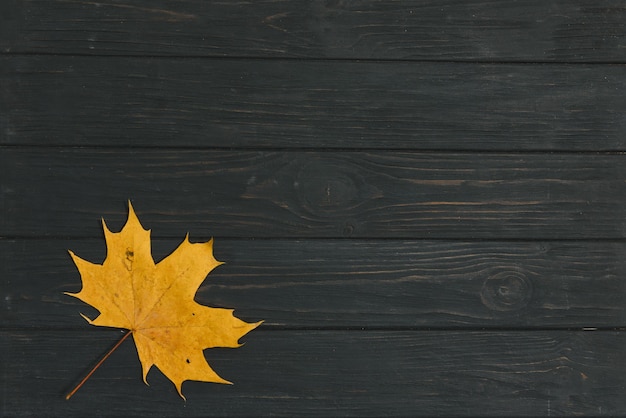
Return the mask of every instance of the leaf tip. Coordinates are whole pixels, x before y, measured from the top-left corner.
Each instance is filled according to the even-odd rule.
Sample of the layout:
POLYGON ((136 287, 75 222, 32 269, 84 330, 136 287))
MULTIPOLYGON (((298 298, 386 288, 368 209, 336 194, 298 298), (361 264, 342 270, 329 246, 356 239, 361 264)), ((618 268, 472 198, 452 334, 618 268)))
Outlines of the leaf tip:
POLYGON ((106 223, 104 217, 102 217, 101 220, 102 225, 105 235, 105 236, 112 233, 111 232, 106 223))
POLYGON ((137 228, 146 232, 150 235, 150 230, 144 228, 139 219, 129 199, 128 204, 128 213, 127 220, 125 224, 120 232, 123 232, 127 228, 132 229, 137 228))
POLYGON ((245 332, 247 333, 257 328, 265 322, 266 321, 262 320, 255 323, 246 323, 248 330, 245 332))
POLYGON ((80 312, 81 317, 82 317, 91 325, 93 325, 93 321, 85 315, 81 313, 80 312))
POLYGON ((147 380, 147 371, 145 371, 141 374, 143 374, 142 379, 143 377, 143 382, 148 386, 150 386, 147 380))
POLYGON ((128 218, 129 220, 132 218, 137 218, 137 216, 130 200, 128 202, 128 218))
POLYGON ((182 382, 180 383, 175 384, 176 388, 177 391, 180 397, 186 402, 187 399, 186 398, 183 394, 182 391, 182 382))
POLYGON ((80 296, 79 295, 80 292, 76 293, 68 292, 63 292, 63 294, 81 300, 80 296))

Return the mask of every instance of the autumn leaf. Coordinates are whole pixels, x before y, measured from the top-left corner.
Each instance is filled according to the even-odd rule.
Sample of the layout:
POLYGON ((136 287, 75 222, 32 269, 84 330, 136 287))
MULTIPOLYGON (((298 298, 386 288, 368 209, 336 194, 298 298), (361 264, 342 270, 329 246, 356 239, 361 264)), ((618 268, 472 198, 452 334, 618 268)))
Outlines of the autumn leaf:
MULTIPOLYGON (((214 308, 202 305, 194 301, 197 289, 211 271, 222 263, 213 257, 213 240, 202 243, 190 243, 188 234, 175 251, 156 265, 151 254, 150 230, 143 229, 129 201, 128 221, 119 233, 112 233, 102 220, 107 249, 107 254, 103 264, 95 264, 82 259, 69 251, 81 275, 82 289, 77 294, 66 293, 94 307, 100 314, 93 320, 81 314, 91 325, 126 329, 130 330, 118 344, 132 334, 142 368, 144 383, 151 367, 155 366, 173 382, 180 396, 184 398, 182 391, 182 383, 187 380, 221 383, 231 383, 219 376, 208 364, 203 353, 204 349, 216 347, 236 348, 240 346, 238 339, 262 323, 247 323, 235 317, 232 309, 214 308)), ((91 372, 67 398, 90 376, 91 372)))

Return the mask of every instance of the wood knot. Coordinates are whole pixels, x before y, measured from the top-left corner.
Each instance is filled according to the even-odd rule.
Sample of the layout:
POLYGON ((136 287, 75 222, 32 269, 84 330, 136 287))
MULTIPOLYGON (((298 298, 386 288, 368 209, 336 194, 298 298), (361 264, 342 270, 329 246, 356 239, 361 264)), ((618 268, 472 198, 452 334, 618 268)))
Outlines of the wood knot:
POLYGON ((314 161, 303 166, 299 172, 297 178, 297 192, 303 205, 308 211, 317 215, 326 215, 347 210, 359 203, 358 194, 359 188, 355 182, 352 175, 340 164, 329 161, 314 161))
POLYGON ((350 237, 354 234, 355 230, 355 223, 351 221, 347 221, 345 224, 342 232, 344 237, 350 237))
POLYGON ((486 279, 483 284, 481 291, 481 299, 483 304, 490 309, 498 311, 513 311, 523 309, 528 303, 532 296, 532 284, 525 274, 517 270, 509 270, 505 271, 501 271, 486 279))

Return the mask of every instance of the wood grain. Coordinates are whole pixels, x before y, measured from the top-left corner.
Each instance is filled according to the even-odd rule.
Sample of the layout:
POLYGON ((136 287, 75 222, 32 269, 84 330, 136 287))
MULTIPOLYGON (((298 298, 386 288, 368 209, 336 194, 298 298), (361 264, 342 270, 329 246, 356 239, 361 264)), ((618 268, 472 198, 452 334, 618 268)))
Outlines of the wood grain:
POLYGON ((341 62, 254 60, 221 60, 42 56, 0 57, 0 144, 19 145, 41 145, 244 148, 329 148, 491 151, 495 150, 610 151, 626 149, 626 117, 626 66, 552 65, 533 66, 455 63, 341 62))
POLYGON ((233 386, 186 382, 182 388, 189 401, 182 402, 172 385, 154 368, 148 376, 149 387, 143 384, 138 360, 132 342, 126 341, 68 403, 62 395, 102 353, 120 337, 120 332, 101 329, 81 332, 61 331, 0 331, 0 348, 2 355, 3 395, 2 416, 83 416, 87 409, 93 415, 126 415, 130 407, 135 416, 241 416, 255 410, 256 415, 303 416, 335 415, 350 416, 563 416, 567 415, 618 416, 626 413, 623 389, 626 384, 626 362, 622 348, 626 342, 624 332, 545 331, 541 332, 380 332, 288 331, 266 332, 262 328, 245 337, 245 345, 237 350, 211 349, 204 353, 218 372, 235 382, 233 386))
POLYGON ((203 0, 161 1, 5 0, 0 4, 0 51, 7 53, 34 53, 112 55, 159 55, 365 59, 512 61, 624 62, 626 41, 623 28, 626 9, 622 3, 609 0, 584 1, 554 0, 526 0, 511 2, 497 2, 480 0, 412 1, 246 1, 208 2, 203 0))
POLYGON ((152 149, 4 148, 0 156, 0 173, 4 181, 0 196, 4 216, 0 218, 0 237, 100 237, 100 228, 97 223, 101 216, 118 225, 126 216, 125 199, 133 198, 142 221, 159 237, 179 237, 188 230, 200 236, 236 237, 399 238, 563 239, 624 238, 626 211, 626 155, 542 154, 357 152, 283 152, 152 149))
MULTIPOLYGON (((478 327, 545 328, 626 327, 626 305, 624 286, 626 244, 605 242, 481 242, 330 240, 243 240, 217 239, 215 243, 216 258, 227 263, 210 274, 196 295, 196 300, 204 305, 235 308, 237 315, 249 321, 265 320, 264 327, 287 328, 380 329, 387 328, 474 328, 478 327)), ((101 263, 105 255, 104 240, 0 240, 0 259, 1 295, 0 326, 7 328, 84 329, 87 325, 78 313, 85 313, 93 319, 99 314, 88 306, 62 293, 80 291, 80 277, 66 251, 70 249, 89 261, 101 263)), ((153 240, 153 255, 157 261, 173 250, 181 240, 153 240)))
POLYGON ((625 5, 615 0, 383 0, 379 1, 33 0, 0 0, 0 416, 533 416, 626 416, 626 281, 626 60, 625 5), (63 396, 121 335, 119 330, 90 327, 77 313, 95 317, 98 312, 62 292, 79 290, 80 278, 66 252, 68 248, 97 263, 105 257, 100 218, 117 231, 126 219, 126 200, 131 198, 143 225, 152 230, 154 258, 164 258, 190 231, 192 242, 216 237, 216 258, 228 262, 210 275, 196 296, 203 305, 232 307, 246 321, 266 320, 238 350, 210 349, 205 352, 215 369, 235 386, 185 382, 186 404, 162 374, 153 369, 144 386, 133 343, 125 342, 69 403, 63 396))

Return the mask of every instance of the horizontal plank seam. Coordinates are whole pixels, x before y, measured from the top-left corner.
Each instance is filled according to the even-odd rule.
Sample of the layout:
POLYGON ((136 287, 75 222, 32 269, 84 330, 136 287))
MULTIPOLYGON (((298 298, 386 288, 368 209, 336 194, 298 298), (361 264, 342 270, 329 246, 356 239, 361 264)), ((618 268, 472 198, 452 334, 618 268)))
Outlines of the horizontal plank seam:
POLYGON ((425 148, 391 148, 357 147, 353 148, 341 147, 330 147, 326 146, 322 148, 310 147, 270 147, 248 146, 233 147, 207 146, 184 146, 110 145, 89 145, 85 146, 56 144, 17 144, 7 143, 0 145, 0 149, 15 150, 32 150, 36 149, 57 150, 93 151, 102 150, 112 151, 117 150, 125 152, 134 150, 143 151, 224 151, 237 152, 241 151, 254 152, 280 152, 289 153, 308 152, 331 153, 341 152, 346 153, 358 153, 365 152, 388 153, 435 154, 463 154, 514 155, 518 156, 529 155, 580 155, 617 156, 626 155, 626 149, 588 150, 529 149, 519 150, 497 149, 483 149, 449 148, 445 149, 425 148))
MULTIPOLYGON (((535 242, 556 243, 560 242, 603 243, 611 243, 626 244, 626 238, 566 238, 544 238, 540 237, 528 238, 480 238, 470 237, 466 238, 444 237, 417 237, 413 238, 401 237, 387 237, 367 236, 351 237, 329 236, 325 237, 321 236, 268 236, 249 237, 212 235, 215 240, 242 241, 353 241, 357 242, 370 241, 385 241, 412 242, 442 242, 465 243, 514 243, 535 242)), ((94 240, 102 241, 102 235, 66 235, 62 236, 52 235, 39 236, 31 235, 0 235, 0 241, 41 241, 94 240)), ((161 240, 181 240, 180 235, 155 235, 151 237, 152 241, 161 240)), ((190 238, 193 243, 202 240, 202 236, 196 236, 192 234, 190 238)), ((100 220, 99 216, 95 218, 96 220, 100 220)))
POLYGON ((308 326, 296 327, 267 325, 263 327, 268 331, 365 331, 369 332, 378 331, 437 332, 457 331, 462 332, 498 332, 513 331, 517 332, 554 331, 586 331, 584 332, 596 331, 613 332, 626 331, 626 325, 622 326, 606 327, 582 326, 572 327, 521 327, 509 326, 511 327, 495 326, 491 327, 487 326, 437 326, 433 327, 425 326, 374 326, 370 327, 366 326, 324 326, 318 327, 308 326))
MULTIPOLYGON (((505 327, 499 326, 495 327, 473 326, 442 326, 438 327, 416 326, 374 326, 370 327, 362 326, 300 326, 296 327, 272 325, 263 325, 254 332, 294 332, 298 331, 311 332, 319 331, 322 332, 544 332, 548 331, 563 332, 622 332, 626 331, 626 325, 620 326, 608 327, 604 326, 600 327, 591 326, 579 327, 505 327)), ((99 329, 91 327, 53 327, 49 326, 43 327, 34 326, 12 327, 0 327, 0 332, 90 332, 103 331, 105 328, 99 329)), ((123 329, 108 328, 107 331, 120 331, 123 329)))
POLYGON ((105 54, 45 52, 11 51, 0 53, 0 56, 9 57, 47 56, 60 57, 113 58, 131 58, 164 59, 178 60, 183 59, 210 60, 239 60, 262 61, 330 62, 373 63, 431 63, 454 64, 475 64, 482 65, 486 64, 503 65, 625 65, 626 61, 610 60, 610 61, 576 60, 566 61, 558 60, 498 60, 476 59, 433 59, 387 58, 317 57, 292 57, 235 55, 229 56, 206 55, 126 54, 105 54))

